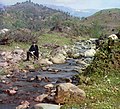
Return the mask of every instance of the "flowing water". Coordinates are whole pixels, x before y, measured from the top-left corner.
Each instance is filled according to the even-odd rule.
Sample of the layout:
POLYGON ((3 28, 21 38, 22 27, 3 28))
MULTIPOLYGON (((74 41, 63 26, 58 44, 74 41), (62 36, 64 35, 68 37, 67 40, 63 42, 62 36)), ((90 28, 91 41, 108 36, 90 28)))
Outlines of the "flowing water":
MULTIPOLYGON (((75 60, 74 59, 70 59, 64 64, 55 64, 48 67, 48 70, 44 71, 41 69, 35 72, 22 73, 16 73, 12 76, 8 78, 3 79, 8 82, 6 84, 0 81, 0 109, 14 109, 21 101, 25 100, 29 101, 31 105, 37 104, 39 102, 35 102, 34 99, 38 96, 44 93, 46 93, 46 88, 45 90, 44 86, 51 83, 54 85, 57 85, 55 84, 66 82, 66 80, 71 78, 78 73, 76 70, 76 66, 82 67, 82 65, 77 65, 75 60), (17 93, 14 95, 9 95, 4 91, 11 88, 15 88, 17 89, 17 93), (39 82, 36 78, 37 76, 42 78, 39 82)), ((48 101, 43 101, 46 102, 48 101)))

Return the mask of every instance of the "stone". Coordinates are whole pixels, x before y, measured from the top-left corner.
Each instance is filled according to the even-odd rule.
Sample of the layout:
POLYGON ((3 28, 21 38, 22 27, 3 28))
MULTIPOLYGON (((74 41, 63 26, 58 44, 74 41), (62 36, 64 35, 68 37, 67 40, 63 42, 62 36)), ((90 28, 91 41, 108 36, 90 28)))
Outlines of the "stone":
POLYGON ((27 101, 22 101, 20 105, 15 108, 18 109, 27 109, 29 106, 31 104, 27 101))
POLYGON ((0 67, 4 67, 8 66, 8 63, 6 62, 0 62, 0 67))
POLYGON ((39 64, 47 65, 51 65, 54 64, 50 61, 49 60, 49 59, 45 58, 47 59, 41 59, 39 60, 39 64))
POLYGON ((37 75, 36 78, 36 80, 40 81, 44 78, 40 75, 37 75))
POLYGON ((48 94, 44 94, 37 96, 35 99, 36 102, 42 102, 47 96, 48 98, 48 94))
POLYGON ((90 50, 85 51, 84 56, 87 57, 94 57, 94 56, 96 52, 94 49, 90 49, 90 50))
POLYGON ((58 103, 62 104, 67 103, 73 102, 74 103, 79 103, 83 100, 85 99, 86 95, 84 91, 80 89, 76 86, 71 83, 61 83, 57 85, 56 88, 55 102, 58 103))
POLYGON ((59 105, 51 104, 45 103, 42 103, 34 105, 35 106, 31 109, 60 109, 61 106, 59 105))
POLYGON ((46 89, 53 88, 55 86, 52 84, 48 84, 44 86, 46 89))
POLYGON ((66 62, 65 58, 67 58, 62 54, 56 54, 55 56, 51 58, 51 61, 56 64, 66 63, 64 62, 66 62))

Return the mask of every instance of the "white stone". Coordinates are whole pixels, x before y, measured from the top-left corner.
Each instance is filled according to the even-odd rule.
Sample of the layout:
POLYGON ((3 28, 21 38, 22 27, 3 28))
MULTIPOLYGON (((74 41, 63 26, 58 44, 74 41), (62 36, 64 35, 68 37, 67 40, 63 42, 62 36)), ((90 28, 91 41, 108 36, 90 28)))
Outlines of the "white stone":
POLYGON ((96 52, 94 49, 90 49, 90 50, 85 51, 84 56, 87 57, 94 57, 94 56, 96 52))
POLYGON ((40 104, 36 104, 33 109, 60 109, 61 106, 53 104, 41 103, 40 104))

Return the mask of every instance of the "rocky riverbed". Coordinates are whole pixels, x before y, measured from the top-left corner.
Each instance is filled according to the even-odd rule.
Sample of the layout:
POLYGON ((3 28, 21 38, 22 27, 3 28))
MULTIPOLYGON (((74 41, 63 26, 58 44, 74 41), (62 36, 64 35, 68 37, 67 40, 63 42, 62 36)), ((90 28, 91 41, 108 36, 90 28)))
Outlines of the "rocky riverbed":
POLYGON ((42 57, 39 61, 34 63, 30 62, 23 62, 25 69, 19 69, 19 63, 23 57, 25 57, 24 51, 20 49, 17 49, 11 52, 3 51, 0 52, 1 58, 0 56, 0 61, 1 73, 3 69, 5 69, 6 75, 0 75, 0 109, 16 109, 14 108, 20 109, 33 108, 37 109, 36 104, 40 105, 37 107, 48 105, 49 109, 53 106, 54 108, 55 109, 59 109, 60 107, 59 105, 52 105, 55 104, 63 104, 67 102, 65 100, 64 102, 64 97, 68 97, 69 94, 78 93, 74 96, 78 95, 77 96, 82 99, 85 99, 85 92, 77 87, 78 80, 74 79, 73 80, 73 76, 77 74, 82 73, 82 70, 86 68, 89 65, 93 58, 96 51, 95 50, 95 42, 94 38, 86 41, 79 41, 75 43, 72 47, 57 48, 57 50, 53 50, 53 51, 49 57, 44 59, 42 57), (35 69, 34 66, 35 64, 39 64, 39 68, 35 69), (65 95, 61 92, 67 92, 65 91, 70 92, 65 95), (46 103, 44 104, 39 104, 40 103, 46 103), (71 92, 68 91, 71 90, 71 92))

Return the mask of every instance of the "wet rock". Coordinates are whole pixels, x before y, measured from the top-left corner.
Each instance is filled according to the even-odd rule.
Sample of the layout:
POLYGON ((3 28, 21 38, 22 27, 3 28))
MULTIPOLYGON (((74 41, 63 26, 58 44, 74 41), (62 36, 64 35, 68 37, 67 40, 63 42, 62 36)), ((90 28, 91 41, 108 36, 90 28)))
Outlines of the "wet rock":
POLYGON ((36 78, 37 81, 40 81, 44 78, 40 75, 37 75, 36 78))
POLYGON ((15 108, 18 109, 27 109, 29 106, 31 104, 27 101, 22 101, 20 105, 15 108))
POLYGON ((8 89, 4 91, 6 92, 6 93, 11 96, 12 95, 14 95, 18 92, 13 89, 8 89))
POLYGON ((28 76, 30 77, 27 77, 27 81, 30 82, 34 81, 35 79, 36 78, 32 76, 28 76))
POLYGON ((41 102, 49 95, 47 94, 43 94, 38 96, 35 98, 36 103, 37 102, 41 102))
POLYGON ((47 67, 43 67, 41 68, 43 71, 47 71, 49 69, 47 67))
POLYGON ((41 103, 40 104, 36 104, 32 109, 60 109, 61 106, 53 104, 41 103))
POLYGON ((8 78, 10 78, 12 76, 9 74, 5 76, 8 78))
POLYGON ((46 82, 50 82, 51 81, 49 77, 45 77, 42 79, 46 82))
POLYGON ((0 103, 1 102, 4 100, 0 99, 0 103))
POLYGON ((55 86, 52 84, 48 84, 44 86, 46 89, 53 88, 55 86))
POLYGON ((76 63, 86 66, 90 65, 85 62, 86 61, 81 60, 76 60, 78 61, 76 63))
POLYGON ((40 87, 40 85, 36 83, 35 84, 34 82, 33 87, 40 87))
POLYGON ((94 49, 90 49, 90 50, 85 51, 84 56, 87 57, 94 57, 94 56, 96 52, 94 49))
POLYGON ((65 58, 67 58, 62 54, 56 54, 55 56, 51 58, 51 61, 56 64, 66 63, 64 62, 66 62, 65 58))
POLYGON ((62 83, 58 85, 57 84, 56 89, 55 102, 57 103, 61 103, 62 104, 72 102, 76 102, 80 103, 81 101, 81 100, 85 99, 85 95, 86 96, 84 91, 80 89, 76 86, 70 83, 62 83))
POLYGON ((30 65, 26 65, 26 69, 30 70, 28 71, 33 71, 34 73, 35 69, 35 68, 33 64, 28 64, 30 65))
POLYGON ((39 64, 47 65, 51 65, 54 64, 50 61, 49 60, 49 59, 45 58, 47 59, 41 59, 39 60, 39 64))

